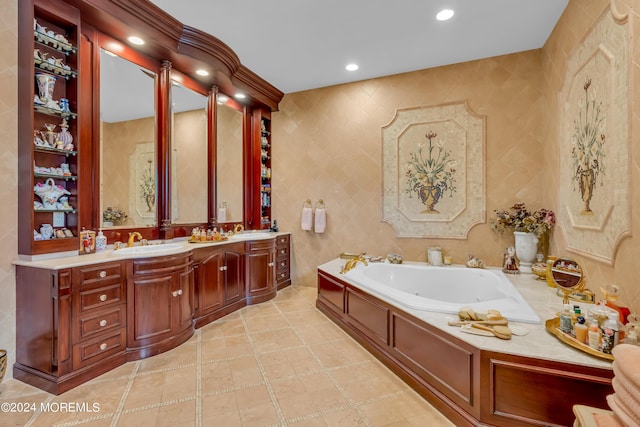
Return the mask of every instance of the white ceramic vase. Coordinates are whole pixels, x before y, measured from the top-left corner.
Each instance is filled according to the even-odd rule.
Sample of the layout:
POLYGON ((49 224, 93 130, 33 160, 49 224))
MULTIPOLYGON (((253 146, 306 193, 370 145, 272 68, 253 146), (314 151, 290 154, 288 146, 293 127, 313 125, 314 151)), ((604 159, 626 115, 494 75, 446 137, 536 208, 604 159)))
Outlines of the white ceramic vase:
POLYGON ((519 268, 522 273, 532 273, 531 267, 536 257, 539 237, 534 233, 530 233, 514 231, 516 254, 520 262, 520 266, 519 268))

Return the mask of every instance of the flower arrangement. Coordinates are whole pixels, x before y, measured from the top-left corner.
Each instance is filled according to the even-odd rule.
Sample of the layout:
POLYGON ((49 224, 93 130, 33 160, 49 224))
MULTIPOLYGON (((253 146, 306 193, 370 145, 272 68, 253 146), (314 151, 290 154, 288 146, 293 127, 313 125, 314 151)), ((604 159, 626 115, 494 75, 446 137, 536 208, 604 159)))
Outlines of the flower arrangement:
POLYGON ((406 164, 406 182, 407 186, 406 191, 411 198, 411 193, 415 192, 420 198, 422 202, 426 204, 429 211, 434 211, 434 206, 446 190, 450 190, 450 198, 456 190, 455 183, 456 161, 450 158, 452 152, 444 150, 444 141, 440 140, 434 143, 433 139, 437 136, 437 133, 431 131, 424 136, 428 139, 428 144, 423 142, 418 144, 418 149, 417 153, 410 153, 410 159, 406 164), (426 157, 424 152, 426 147, 426 157))
POLYGON ((127 215, 124 211, 117 209, 113 209, 112 207, 108 207, 103 213, 103 221, 108 222, 112 222, 115 224, 121 223, 127 219, 127 215))
POLYGON ((515 231, 533 233, 539 236, 552 229, 555 224, 555 215, 553 211, 545 209, 541 209, 533 212, 533 213, 528 210, 523 202, 517 203, 508 210, 495 210, 496 217, 492 222, 491 227, 494 231, 503 232, 508 229, 515 231))

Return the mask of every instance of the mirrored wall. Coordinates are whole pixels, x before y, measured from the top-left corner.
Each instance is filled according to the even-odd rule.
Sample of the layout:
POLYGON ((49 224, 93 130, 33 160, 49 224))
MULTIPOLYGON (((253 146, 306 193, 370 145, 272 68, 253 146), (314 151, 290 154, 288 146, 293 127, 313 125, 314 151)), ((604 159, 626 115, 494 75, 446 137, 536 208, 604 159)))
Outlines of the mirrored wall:
POLYGON ((219 94, 217 98, 216 149, 216 181, 217 219, 219 223, 243 221, 243 133, 242 112, 233 106, 227 96, 219 94))
POLYGON ((156 73, 102 49, 100 53, 100 178, 100 209, 102 213, 102 227, 144 227, 155 226, 157 222, 156 120, 155 116, 156 108, 155 90, 157 77, 156 73))

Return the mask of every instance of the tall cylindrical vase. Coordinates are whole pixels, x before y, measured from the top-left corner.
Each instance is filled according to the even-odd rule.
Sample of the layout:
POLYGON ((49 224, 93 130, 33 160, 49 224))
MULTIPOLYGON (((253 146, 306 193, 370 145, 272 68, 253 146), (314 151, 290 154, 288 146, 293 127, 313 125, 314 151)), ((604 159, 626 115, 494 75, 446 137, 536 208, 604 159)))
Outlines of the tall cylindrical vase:
POLYGON ((532 273, 531 267, 535 259, 537 253, 538 239, 537 235, 533 233, 530 233, 514 231, 515 240, 516 254, 520 262, 520 271, 523 273, 532 273))

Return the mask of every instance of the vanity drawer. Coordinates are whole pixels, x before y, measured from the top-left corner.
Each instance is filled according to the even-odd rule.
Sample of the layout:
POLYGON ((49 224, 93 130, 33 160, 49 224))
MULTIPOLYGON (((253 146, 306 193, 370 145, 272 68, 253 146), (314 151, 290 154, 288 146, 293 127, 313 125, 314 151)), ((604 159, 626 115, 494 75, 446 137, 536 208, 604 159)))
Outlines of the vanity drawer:
POLYGON ((118 304, 126 301, 126 296, 123 283, 117 283, 112 285, 99 288, 87 289, 79 291, 79 309, 78 314, 92 310, 118 304))
POLYGON ((73 346, 73 369, 78 369, 90 364, 95 363, 106 357, 125 350, 126 344, 126 328, 121 328, 108 335, 77 344, 73 346))
POLYGON ((106 310, 102 310, 96 314, 93 313, 80 317, 76 325, 77 330, 76 333, 77 340, 84 340, 91 337, 117 328, 121 328, 125 326, 126 314, 126 304, 122 304, 119 306, 106 310))
POLYGON ((74 282, 78 284, 81 288, 95 287, 104 286, 121 282, 122 278, 122 265, 119 261, 115 263, 108 263, 89 266, 76 268, 73 270, 76 276, 74 282))
POLYGON ((289 247, 289 235, 281 235, 276 238, 276 245, 277 247, 284 246, 289 247))
POLYGON ((287 246, 277 246, 276 249, 276 259, 288 259, 289 257, 289 247, 287 246))

